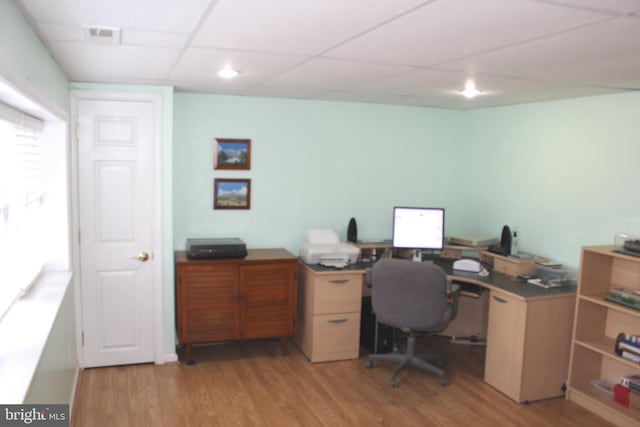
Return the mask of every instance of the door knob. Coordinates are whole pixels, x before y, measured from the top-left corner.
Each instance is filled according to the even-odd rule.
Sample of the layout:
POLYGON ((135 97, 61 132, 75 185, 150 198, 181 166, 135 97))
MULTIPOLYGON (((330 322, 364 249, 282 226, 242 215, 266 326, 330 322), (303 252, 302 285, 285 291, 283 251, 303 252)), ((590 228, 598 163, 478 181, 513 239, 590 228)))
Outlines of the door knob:
POLYGON ((149 260, 149 254, 146 252, 141 252, 134 258, 142 262, 145 262, 149 260))

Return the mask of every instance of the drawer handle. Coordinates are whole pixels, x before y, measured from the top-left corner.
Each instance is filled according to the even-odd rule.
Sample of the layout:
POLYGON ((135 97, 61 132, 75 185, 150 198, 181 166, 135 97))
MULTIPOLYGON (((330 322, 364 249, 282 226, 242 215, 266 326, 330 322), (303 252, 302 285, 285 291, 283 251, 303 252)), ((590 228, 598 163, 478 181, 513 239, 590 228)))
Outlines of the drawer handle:
POLYGON ((337 324, 347 322, 348 319, 335 319, 331 320, 328 320, 328 322, 337 324))
POLYGON ((493 299, 497 301, 498 302, 503 303, 507 303, 508 301, 499 297, 495 296, 493 296, 493 299))
POLYGON ((336 284, 341 284, 346 283, 350 280, 348 279, 344 279, 340 280, 330 280, 329 283, 336 284))

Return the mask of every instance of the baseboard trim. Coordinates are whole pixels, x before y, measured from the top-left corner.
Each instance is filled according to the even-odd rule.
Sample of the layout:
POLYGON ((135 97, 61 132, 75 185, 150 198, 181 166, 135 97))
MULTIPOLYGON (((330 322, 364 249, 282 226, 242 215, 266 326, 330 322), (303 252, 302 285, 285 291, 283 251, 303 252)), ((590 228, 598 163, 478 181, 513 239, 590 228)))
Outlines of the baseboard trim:
POLYGON ((177 363, 179 359, 176 353, 171 353, 169 354, 165 354, 163 357, 163 362, 160 364, 165 363, 177 363))

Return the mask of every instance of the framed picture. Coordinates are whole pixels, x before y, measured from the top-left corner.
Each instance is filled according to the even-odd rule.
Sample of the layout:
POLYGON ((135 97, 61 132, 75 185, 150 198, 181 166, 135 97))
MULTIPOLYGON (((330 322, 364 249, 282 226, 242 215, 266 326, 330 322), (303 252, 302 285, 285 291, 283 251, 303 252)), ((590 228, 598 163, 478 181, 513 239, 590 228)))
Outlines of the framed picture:
POLYGON ((251 179, 214 179, 214 209, 250 209, 251 183, 251 179))
POLYGON ((251 165, 251 139, 236 139, 216 138, 214 145, 214 169, 239 170, 249 170, 251 165))

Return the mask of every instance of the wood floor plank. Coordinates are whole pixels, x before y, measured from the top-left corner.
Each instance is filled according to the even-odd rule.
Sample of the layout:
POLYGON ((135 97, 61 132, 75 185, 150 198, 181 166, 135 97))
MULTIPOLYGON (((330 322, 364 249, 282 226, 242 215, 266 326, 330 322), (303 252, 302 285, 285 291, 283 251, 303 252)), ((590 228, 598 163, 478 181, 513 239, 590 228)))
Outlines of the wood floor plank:
POLYGON ((418 350, 429 350, 433 346, 446 354, 448 363, 446 369, 450 385, 443 389, 434 375, 413 368, 399 374, 399 388, 390 388, 391 363, 377 362, 371 370, 365 367, 366 350, 361 351, 361 359, 311 364, 293 342, 289 346, 289 356, 282 356, 279 340, 262 340, 193 347, 196 364, 136 365, 82 370, 79 380, 71 426, 111 427, 164 426, 172 427, 235 426, 446 426, 561 426, 565 427, 610 426, 606 421, 576 405, 561 398, 519 405, 483 382, 484 350, 480 348, 451 344, 441 337, 421 337, 418 344, 418 350))

